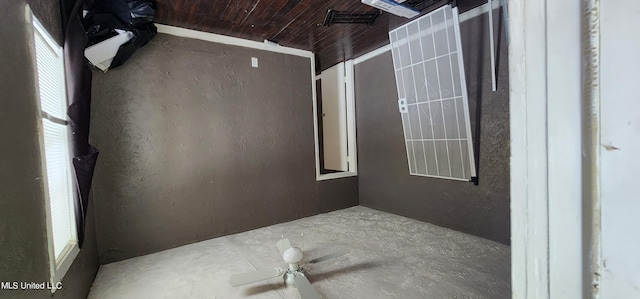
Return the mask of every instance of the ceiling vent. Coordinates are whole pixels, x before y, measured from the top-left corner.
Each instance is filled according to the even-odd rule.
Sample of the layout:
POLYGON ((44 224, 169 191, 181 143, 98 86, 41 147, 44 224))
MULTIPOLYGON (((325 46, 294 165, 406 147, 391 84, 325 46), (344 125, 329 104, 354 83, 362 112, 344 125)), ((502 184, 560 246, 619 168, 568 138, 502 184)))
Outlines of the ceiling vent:
POLYGON ((347 13, 329 9, 325 18, 323 25, 325 26, 329 26, 333 24, 343 23, 350 24, 366 24, 371 26, 377 17, 380 13, 379 9, 371 13, 347 13))

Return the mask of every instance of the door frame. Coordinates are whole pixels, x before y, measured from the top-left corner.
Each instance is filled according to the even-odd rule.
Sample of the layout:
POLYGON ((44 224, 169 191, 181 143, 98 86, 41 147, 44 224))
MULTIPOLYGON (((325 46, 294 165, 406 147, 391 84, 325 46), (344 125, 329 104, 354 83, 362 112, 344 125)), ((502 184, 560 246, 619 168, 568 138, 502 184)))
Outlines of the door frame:
POLYGON ((598 298, 599 270, 601 266, 599 219, 600 207, 598 186, 599 166, 599 49, 599 0, 569 1, 542 0, 538 1, 510 0, 508 5, 511 154, 511 206, 512 292, 513 298, 598 298))

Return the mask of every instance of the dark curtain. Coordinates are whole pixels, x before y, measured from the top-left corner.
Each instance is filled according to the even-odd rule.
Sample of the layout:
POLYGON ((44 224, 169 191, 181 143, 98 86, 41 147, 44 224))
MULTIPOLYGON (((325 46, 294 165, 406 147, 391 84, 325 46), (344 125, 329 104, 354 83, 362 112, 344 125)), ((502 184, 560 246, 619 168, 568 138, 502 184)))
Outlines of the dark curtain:
POLYGON ((76 178, 77 194, 77 201, 75 205, 77 229, 79 246, 82 247, 84 236, 86 215, 91 184, 98 153, 96 149, 89 144, 89 134, 92 73, 84 58, 84 51, 87 39, 82 22, 82 14, 83 0, 61 0, 60 3, 64 36, 63 48, 65 59, 67 93, 69 101, 68 115, 70 120, 70 129, 72 133, 72 148, 73 164, 76 178))

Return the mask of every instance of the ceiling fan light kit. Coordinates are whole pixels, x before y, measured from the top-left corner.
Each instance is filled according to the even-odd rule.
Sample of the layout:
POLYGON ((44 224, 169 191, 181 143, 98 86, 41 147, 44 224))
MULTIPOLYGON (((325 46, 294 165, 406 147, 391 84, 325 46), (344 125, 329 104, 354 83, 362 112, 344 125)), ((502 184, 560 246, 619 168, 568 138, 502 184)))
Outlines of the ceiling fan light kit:
MULTIPOLYGON (((322 298, 311 284, 305 274, 304 268, 300 264, 304 256, 303 250, 298 247, 292 247, 288 239, 283 238, 275 244, 285 263, 288 263, 288 269, 278 268, 259 270, 254 272, 235 274, 230 277, 229 283, 233 286, 238 286, 272 278, 283 276, 284 283, 288 286, 296 287, 302 299, 318 299, 322 298)), ((344 251, 339 253, 335 253, 306 262, 306 263, 311 264, 338 257, 348 253, 344 251)))

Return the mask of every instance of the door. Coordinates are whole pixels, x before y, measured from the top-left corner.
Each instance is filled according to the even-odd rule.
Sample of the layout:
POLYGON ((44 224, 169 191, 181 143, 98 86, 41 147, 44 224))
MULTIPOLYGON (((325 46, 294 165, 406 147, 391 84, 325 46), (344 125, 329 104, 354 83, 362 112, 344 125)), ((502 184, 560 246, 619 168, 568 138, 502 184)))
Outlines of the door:
POLYGON ((345 87, 345 79, 344 63, 340 63, 322 72, 320 76, 321 82, 321 99, 322 114, 321 114, 324 162, 324 168, 328 170, 341 171, 348 171, 347 142, 346 100, 345 87))

